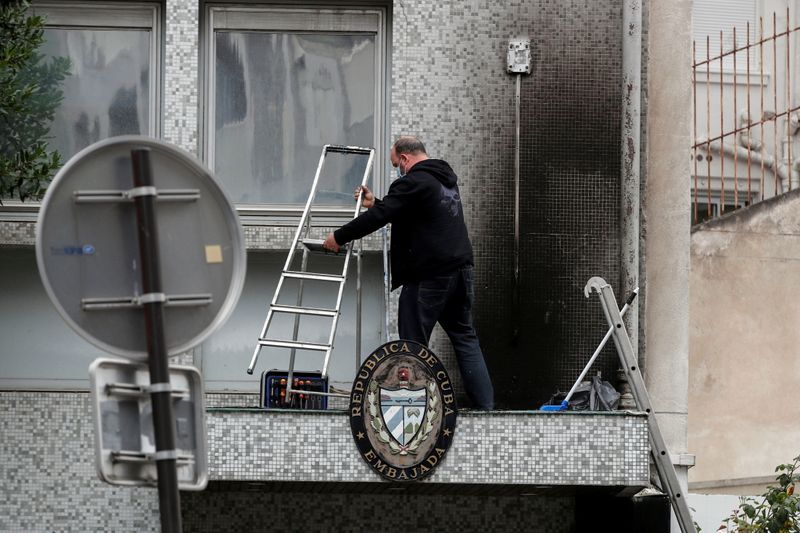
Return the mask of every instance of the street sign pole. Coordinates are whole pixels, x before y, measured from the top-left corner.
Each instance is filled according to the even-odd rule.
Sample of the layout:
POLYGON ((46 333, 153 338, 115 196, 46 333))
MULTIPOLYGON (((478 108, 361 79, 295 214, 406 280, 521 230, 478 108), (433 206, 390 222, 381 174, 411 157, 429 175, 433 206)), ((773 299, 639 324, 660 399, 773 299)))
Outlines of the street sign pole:
POLYGON ((156 455, 160 515, 162 533, 180 533, 182 529, 180 510, 180 497, 178 487, 175 425, 165 337, 163 307, 166 300, 162 287, 159 259, 155 204, 157 191, 154 185, 150 160, 150 150, 145 148, 131 150, 134 189, 130 192, 135 204, 143 291, 142 298, 146 328, 146 342, 149 361, 156 455))
POLYGON ((96 435, 96 462, 99 479, 116 486, 158 486, 162 533, 181 533, 180 490, 205 490, 208 474, 202 379, 199 372, 173 367, 170 374, 166 358, 184 354, 210 336, 233 312, 245 280, 246 254, 242 227, 232 202, 207 168, 189 153, 156 138, 129 135, 109 138, 91 145, 72 157, 53 179, 42 202, 36 227, 36 258, 45 291, 66 323, 91 344, 136 364, 122 364, 117 360, 96 360, 90 368, 96 435))

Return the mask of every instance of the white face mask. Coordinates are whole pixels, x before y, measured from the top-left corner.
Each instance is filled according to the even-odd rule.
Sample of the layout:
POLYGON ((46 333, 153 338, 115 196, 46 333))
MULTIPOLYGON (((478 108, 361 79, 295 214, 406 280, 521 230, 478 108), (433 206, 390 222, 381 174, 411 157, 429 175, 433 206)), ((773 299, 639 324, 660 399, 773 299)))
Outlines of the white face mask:
POLYGON ((407 169, 404 170, 402 166, 402 160, 398 155, 397 160, 396 173, 397 178, 401 178, 405 176, 407 173, 407 169))

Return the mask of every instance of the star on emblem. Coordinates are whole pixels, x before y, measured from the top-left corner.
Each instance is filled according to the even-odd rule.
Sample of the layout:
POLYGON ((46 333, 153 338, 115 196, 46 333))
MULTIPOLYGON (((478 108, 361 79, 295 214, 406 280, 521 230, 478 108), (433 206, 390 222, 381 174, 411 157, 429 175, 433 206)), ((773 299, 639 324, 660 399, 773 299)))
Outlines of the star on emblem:
POLYGON ((451 432, 449 428, 445 428, 442 432, 445 436, 449 437, 451 434, 451 432))
POLYGON ((361 440, 365 438, 365 434, 362 432, 358 432, 357 436, 359 440, 361 440))

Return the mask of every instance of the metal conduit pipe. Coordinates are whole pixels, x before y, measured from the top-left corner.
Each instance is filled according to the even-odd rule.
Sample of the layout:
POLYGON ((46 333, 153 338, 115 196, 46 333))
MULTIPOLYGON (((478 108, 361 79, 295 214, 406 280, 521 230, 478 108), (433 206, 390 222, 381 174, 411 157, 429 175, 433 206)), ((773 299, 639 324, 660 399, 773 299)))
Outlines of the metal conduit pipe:
MULTIPOLYGON (((521 97, 521 77, 531 73, 531 45, 530 40, 527 36, 509 40, 507 51, 507 73, 515 75, 516 80, 515 99, 515 132, 514 155, 514 264, 513 315, 518 318, 520 314, 520 271, 519 266, 520 244, 520 119, 521 97)), ((515 318, 512 343, 516 344, 519 337, 519 321, 515 318)))
POLYGON ((390 324, 389 313, 391 298, 391 291, 389 279, 389 235, 387 227, 385 225, 382 229, 382 246, 383 268, 384 298, 384 337, 386 342, 389 342, 390 338, 390 324))
MULTIPOLYGON (((621 229, 621 295, 631 294, 639 284, 640 199, 641 99, 641 81, 642 61, 641 52, 642 30, 642 0, 625 0, 623 8, 622 61, 622 100, 621 199, 620 209, 621 229)), ((638 354, 639 306, 634 304, 624 318, 634 351, 638 354)))
POLYGON ((521 74, 516 74, 515 109, 515 140, 514 187, 514 297, 513 310, 515 317, 513 335, 515 343, 518 340, 519 333, 520 293, 519 270, 520 240, 520 130, 521 86, 521 74))

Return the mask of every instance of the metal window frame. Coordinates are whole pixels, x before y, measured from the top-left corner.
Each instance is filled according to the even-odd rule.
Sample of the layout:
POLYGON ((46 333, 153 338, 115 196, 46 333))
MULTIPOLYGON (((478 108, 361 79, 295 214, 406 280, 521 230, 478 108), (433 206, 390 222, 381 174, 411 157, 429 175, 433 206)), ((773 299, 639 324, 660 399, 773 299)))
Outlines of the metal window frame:
MULTIPOLYGON (((161 2, 35 2, 31 7, 35 14, 46 16, 45 27, 63 29, 99 29, 150 30, 150 84, 148 97, 150 102, 148 115, 149 123, 147 135, 159 138, 162 131, 162 105, 164 25, 163 8, 161 2)), ((0 208, 0 220, 34 220, 42 202, 23 202, 7 199, 0 208)))
MULTIPOLYGON (((389 28, 387 10, 380 4, 360 6, 326 4, 297 6, 277 4, 242 4, 208 3, 202 7, 200 58, 201 72, 200 105, 200 158, 213 172, 215 143, 213 121, 215 114, 215 33, 220 30, 229 31, 304 33, 358 33, 375 35, 375 88, 373 98, 375 125, 373 136, 377 162, 373 167, 373 188, 378 196, 384 193, 386 156, 384 148, 388 135, 388 102, 389 28)), ((240 204, 235 205, 245 224, 292 225, 303 210, 303 204, 240 204)), ((349 206, 314 207, 315 225, 328 225, 351 215, 349 206)))

